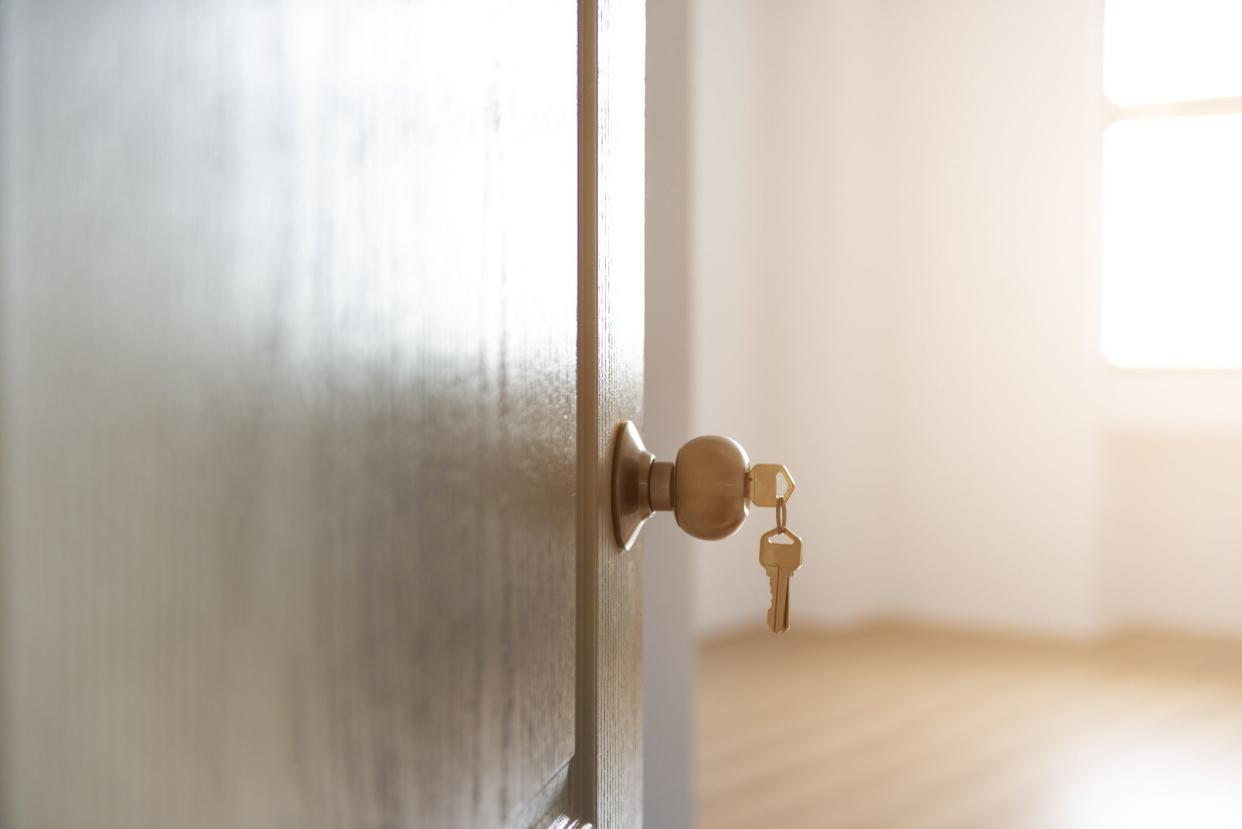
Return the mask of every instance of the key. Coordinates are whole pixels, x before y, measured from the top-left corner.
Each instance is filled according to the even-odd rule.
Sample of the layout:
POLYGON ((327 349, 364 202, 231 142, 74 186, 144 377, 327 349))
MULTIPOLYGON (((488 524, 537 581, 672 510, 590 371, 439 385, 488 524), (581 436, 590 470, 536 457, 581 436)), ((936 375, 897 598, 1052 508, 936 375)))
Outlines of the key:
POLYGON ((789 580, 802 564, 802 539, 787 528, 770 530, 761 537, 759 558, 769 577, 771 594, 771 604, 768 614, 768 626, 775 633, 781 633, 787 630, 789 613, 789 580), (775 539, 783 536, 789 540, 783 543, 775 539))
POLYGON ((780 464, 756 464, 748 471, 746 481, 746 495, 756 507, 776 507, 778 498, 782 498, 787 502, 792 495, 795 487, 793 478, 786 467, 780 464), (778 493, 778 480, 780 476, 784 478, 786 486, 783 493, 778 493))

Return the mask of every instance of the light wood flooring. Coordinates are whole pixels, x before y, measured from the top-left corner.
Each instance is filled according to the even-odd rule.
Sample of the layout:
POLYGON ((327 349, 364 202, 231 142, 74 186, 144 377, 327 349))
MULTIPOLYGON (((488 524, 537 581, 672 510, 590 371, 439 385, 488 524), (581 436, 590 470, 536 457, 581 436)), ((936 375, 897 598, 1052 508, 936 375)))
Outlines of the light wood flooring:
POLYGON ((877 626, 835 634, 746 635, 711 642, 702 649, 698 692, 697 807, 699 829, 770 827, 853 827, 858 829, 1047 827, 1051 829, 1237 829, 1242 828, 1242 644, 1133 634, 1091 647, 877 626))

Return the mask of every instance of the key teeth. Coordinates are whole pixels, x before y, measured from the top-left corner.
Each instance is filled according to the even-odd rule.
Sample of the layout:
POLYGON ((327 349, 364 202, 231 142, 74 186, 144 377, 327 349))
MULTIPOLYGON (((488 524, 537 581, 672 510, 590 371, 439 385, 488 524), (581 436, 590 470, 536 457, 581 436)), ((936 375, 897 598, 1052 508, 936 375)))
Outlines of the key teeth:
POLYGON ((778 622, 776 616, 777 612, 775 606, 768 608, 767 617, 767 623, 771 632, 775 634, 779 634, 787 632, 788 628, 788 617, 778 622))

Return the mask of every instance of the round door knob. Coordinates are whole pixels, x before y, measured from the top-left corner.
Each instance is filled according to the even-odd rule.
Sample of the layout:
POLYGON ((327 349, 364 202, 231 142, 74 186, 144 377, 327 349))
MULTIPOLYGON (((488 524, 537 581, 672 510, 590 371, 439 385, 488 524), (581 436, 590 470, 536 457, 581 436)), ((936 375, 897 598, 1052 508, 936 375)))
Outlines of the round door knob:
POLYGON ((776 477, 783 475, 787 483, 786 495, 792 492, 793 482, 782 465, 762 464, 752 467, 746 450, 733 439, 717 435, 694 438, 681 447, 674 462, 659 461, 645 448, 636 426, 628 420, 618 428, 615 440, 612 473, 612 516, 616 541, 625 549, 630 549, 645 523, 655 511, 672 511, 679 526, 690 535, 705 540, 723 539, 738 530, 748 516, 750 502, 762 506, 776 506, 776 477))
POLYGON ((759 560, 772 596, 767 618, 769 628, 775 633, 785 632, 789 625, 789 581, 802 565, 802 539, 787 526, 787 503, 796 485, 786 465, 768 463, 751 466, 746 450, 737 442, 725 436, 703 436, 692 439, 681 447, 674 462, 660 462, 645 448, 636 426, 627 420, 618 427, 613 447, 611 508, 615 540, 625 550, 631 549, 645 523, 656 511, 673 511, 678 525, 689 535, 706 540, 722 539, 738 531, 748 515, 750 505, 775 508, 776 528, 761 536, 759 560))
POLYGON ((688 441, 678 452, 672 473, 673 511, 678 525, 690 535, 707 541, 728 537, 740 528, 749 512, 746 496, 746 479, 750 464, 745 448, 726 436, 701 436, 688 441))

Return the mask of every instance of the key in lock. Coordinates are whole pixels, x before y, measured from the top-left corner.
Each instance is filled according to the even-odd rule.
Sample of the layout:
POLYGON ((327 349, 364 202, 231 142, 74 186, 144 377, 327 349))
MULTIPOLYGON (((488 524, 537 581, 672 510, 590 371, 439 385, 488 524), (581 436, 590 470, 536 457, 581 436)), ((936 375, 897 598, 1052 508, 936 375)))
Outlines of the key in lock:
POLYGON ((691 536, 706 540, 722 539, 735 533, 748 517, 750 505, 777 508, 777 529, 765 534, 761 540, 760 559, 769 577, 772 603, 768 614, 769 627, 776 633, 788 629, 790 576, 801 566, 801 539, 784 525, 786 506, 796 487, 793 477, 783 464, 751 464, 744 448, 731 438, 716 435, 694 438, 682 446, 673 462, 659 461, 646 449, 634 423, 626 422, 619 427, 614 445, 611 506, 614 532, 618 544, 627 551, 633 546, 644 524, 657 511, 672 511, 678 525, 691 536))

